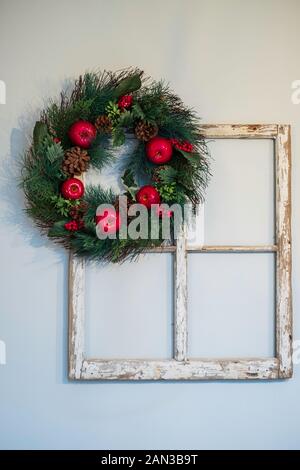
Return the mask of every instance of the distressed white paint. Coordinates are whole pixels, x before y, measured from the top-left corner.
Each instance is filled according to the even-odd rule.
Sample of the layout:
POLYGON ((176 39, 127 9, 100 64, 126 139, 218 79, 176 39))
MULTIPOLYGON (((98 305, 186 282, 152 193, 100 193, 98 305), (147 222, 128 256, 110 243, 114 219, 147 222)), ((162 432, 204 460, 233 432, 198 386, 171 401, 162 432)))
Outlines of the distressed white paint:
POLYGON ((176 360, 181 361, 185 360, 187 356, 187 336, 188 332, 187 325, 187 257, 185 233, 185 227, 183 227, 177 238, 174 265, 174 307, 174 356, 176 360))
MULTIPOLYGON (((214 252, 226 252, 237 253, 241 252, 256 253, 260 253, 277 252, 277 245, 220 245, 216 246, 212 245, 198 245, 192 246, 186 245, 186 251, 189 252, 203 253, 214 252)), ((167 246, 156 247, 146 250, 147 253, 158 253, 162 252, 167 253, 171 253, 176 251, 176 246, 165 245, 167 246)))
POLYGON ((81 371, 84 354, 84 302, 85 280, 85 261, 74 257, 70 252, 69 265, 69 378, 74 379, 81 379, 81 371))
POLYGON ((292 305, 291 279, 291 155, 290 132, 290 126, 279 126, 278 131, 278 137, 276 143, 276 241, 278 248, 276 267, 277 276, 276 279, 276 295, 277 299, 276 308, 276 330, 277 328, 276 341, 277 355, 279 359, 279 376, 283 378, 287 378, 292 376, 292 305))
POLYGON ((186 251, 190 252, 207 253, 211 252, 220 253, 226 252, 231 253, 260 253, 277 252, 277 245, 227 245, 221 246, 205 245, 201 246, 188 247, 186 251))
POLYGON ((82 379, 91 380, 207 380, 228 379, 232 380, 239 379, 274 379, 278 378, 278 360, 275 358, 259 359, 252 359, 236 360, 232 359, 212 360, 207 359, 179 362, 175 360, 158 361, 132 360, 117 361, 115 360, 85 360, 83 364, 82 379))
POLYGON ((204 138, 270 138, 276 140, 276 244, 256 246, 211 246, 199 245, 186 247, 186 241, 184 231, 178 239, 176 246, 161 247, 148 251, 159 252, 175 252, 174 268, 175 276, 174 346, 174 359, 162 361, 142 360, 111 360, 89 359, 84 357, 84 262, 70 256, 69 284, 69 377, 73 379, 97 380, 166 380, 239 379, 268 379, 287 378, 292 376, 292 309, 291 276, 291 239, 290 216, 291 197, 290 190, 290 126, 266 125, 235 125, 223 124, 202 126, 200 131, 204 138), (250 252, 257 253, 272 252, 276 253, 276 346, 276 358, 238 359, 230 359, 212 360, 208 359, 188 360, 187 355, 187 252, 250 252))
POLYGON ((270 138, 274 139, 277 138, 278 132, 278 128, 277 124, 219 124, 213 125, 207 124, 209 125, 202 125, 200 128, 200 133, 206 138, 220 138, 224 139, 243 138, 247 139, 270 138))

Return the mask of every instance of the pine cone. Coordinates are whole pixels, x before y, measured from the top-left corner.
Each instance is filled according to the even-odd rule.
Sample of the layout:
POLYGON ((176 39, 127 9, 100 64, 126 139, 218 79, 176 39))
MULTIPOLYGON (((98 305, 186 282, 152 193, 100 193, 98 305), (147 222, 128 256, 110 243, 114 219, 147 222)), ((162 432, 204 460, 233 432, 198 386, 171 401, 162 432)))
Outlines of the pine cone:
POLYGON ((78 175, 84 172, 88 169, 89 163, 90 158, 86 150, 84 150, 79 147, 73 147, 67 150, 66 150, 63 162, 62 167, 63 172, 71 176, 78 175))
POLYGON ((106 115, 101 115, 96 119, 95 124, 95 126, 98 132, 101 133, 106 133, 108 134, 112 132, 112 122, 110 118, 106 115))
POLYGON ((70 217, 75 220, 77 221, 81 220, 83 216, 86 212, 88 208, 88 203, 85 201, 79 201, 81 202, 77 205, 71 208, 69 212, 70 217))
POLYGON ((135 133, 136 137, 140 140, 147 141, 156 136, 158 132, 158 127, 155 125, 148 123, 144 121, 139 121, 136 126, 135 129, 135 133))

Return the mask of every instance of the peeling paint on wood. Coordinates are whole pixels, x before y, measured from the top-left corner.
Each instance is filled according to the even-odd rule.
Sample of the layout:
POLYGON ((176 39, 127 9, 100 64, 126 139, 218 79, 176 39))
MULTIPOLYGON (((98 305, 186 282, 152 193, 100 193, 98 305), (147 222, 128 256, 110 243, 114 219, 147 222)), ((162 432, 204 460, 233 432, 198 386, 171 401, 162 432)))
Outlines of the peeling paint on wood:
POLYGON ((276 350, 279 361, 279 376, 282 378, 288 378, 292 376, 293 369, 292 362, 292 301, 291 278, 291 153, 290 126, 285 125, 278 128, 278 136, 276 144, 276 241, 278 248, 276 268, 276 350))
POLYGON ((207 380, 228 379, 232 380, 249 379, 273 379, 278 378, 278 360, 274 358, 266 359, 252 359, 236 360, 232 359, 208 360, 196 360, 180 362, 175 360, 160 361, 142 360, 126 360, 122 361, 110 360, 85 360, 83 364, 82 379, 89 380, 207 380))
POLYGON ((228 138, 233 139, 233 138, 246 139, 256 139, 263 138, 276 139, 278 132, 278 126, 275 124, 217 124, 215 125, 202 125, 200 128, 200 134, 205 138, 220 138, 224 139, 228 138))
MULTIPOLYGON (((232 253, 247 252, 251 253, 260 252, 258 253, 277 252, 277 245, 250 245, 248 246, 244 245, 238 246, 240 245, 212 246, 213 245, 189 246, 187 244, 186 249, 187 252, 205 253, 210 252, 228 252, 232 253)), ((165 247, 156 247, 152 249, 150 247, 145 253, 174 253, 176 250, 176 246, 167 246, 165 247)))
POLYGON ((215 246, 205 245, 200 247, 187 247, 187 251, 193 253, 191 252, 204 253, 243 253, 262 253, 277 252, 277 245, 258 245, 248 246, 244 245, 240 246, 236 245, 228 246, 215 246))
POLYGON ((75 257, 70 252, 69 263, 69 303, 68 307, 69 311, 69 378, 74 379, 80 379, 83 360, 84 348, 84 297, 85 283, 84 268, 85 264, 84 260, 79 259, 75 257))
POLYGON ((177 239, 174 263, 174 292, 175 296, 174 303, 175 301, 174 310, 174 358, 178 361, 182 361, 186 359, 187 355, 187 258, 186 243, 185 230, 183 227, 177 239))

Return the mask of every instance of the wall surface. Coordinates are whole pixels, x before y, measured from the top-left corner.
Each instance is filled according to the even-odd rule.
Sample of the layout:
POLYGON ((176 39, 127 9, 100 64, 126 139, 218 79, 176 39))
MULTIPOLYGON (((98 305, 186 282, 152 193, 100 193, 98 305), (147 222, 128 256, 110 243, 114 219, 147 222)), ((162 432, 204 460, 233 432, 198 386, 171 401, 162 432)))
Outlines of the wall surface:
MULTIPOLYGON (((74 449, 159 448, 163 449, 300 448, 300 365, 295 365, 294 379, 279 382, 127 383, 69 383, 66 370, 66 341, 67 335, 66 302, 67 257, 65 252, 45 240, 23 213, 24 199, 16 184, 20 155, 26 146, 26 139, 45 99, 57 94, 67 79, 93 68, 116 69, 131 65, 139 66, 154 78, 168 80, 184 101, 197 109, 205 122, 288 123, 292 124, 293 176, 293 261, 294 327, 295 339, 300 339, 299 309, 300 293, 299 281, 300 107, 291 102, 291 83, 300 77, 300 2, 296 0, 117 0, 26 0, 0 0, 0 79, 7 84, 6 104, 0 104, 0 340, 6 343, 6 365, 0 365, 0 449, 74 449)), ((190 355, 271 354, 274 347, 272 340, 272 260, 261 257, 258 261, 200 255, 205 258, 193 259, 189 265, 191 324, 190 355), (200 312, 207 326, 201 330, 200 312)), ((147 259, 138 264, 89 273, 87 339, 89 354, 134 355, 134 348, 143 356, 168 357, 171 353, 171 259, 165 256, 147 259), (130 319, 132 328, 124 329, 124 316, 130 319)), ((251 148, 214 146, 216 166, 206 209, 207 236, 212 240, 250 237, 251 241, 270 237, 266 220, 271 222, 272 204, 265 201, 272 191, 267 164, 271 148, 255 142, 251 148), (238 164, 234 155, 230 165, 220 158, 231 154, 247 156, 255 162, 266 157, 256 176, 246 161, 238 164), (228 207, 237 200, 242 204, 226 219, 221 207, 228 207), (257 221, 252 223, 251 207, 257 209, 257 221)))

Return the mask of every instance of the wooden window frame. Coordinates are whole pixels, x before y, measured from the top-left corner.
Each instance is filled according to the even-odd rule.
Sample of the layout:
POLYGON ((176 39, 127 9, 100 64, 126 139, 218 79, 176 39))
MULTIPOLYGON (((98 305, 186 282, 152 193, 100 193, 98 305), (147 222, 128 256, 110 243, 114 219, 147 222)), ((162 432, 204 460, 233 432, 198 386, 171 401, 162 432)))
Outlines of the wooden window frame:
POLYGON ((174 289, 175 293, 174 312, 174 350, 172 359, 158 360, 126 359, 122 360, 98 359, 86 358, 84 351, 84 305, 85 261, 76 258, 70 253, 69 268, 69 378, 75 380, 161 380, 272 379, 285 379, 293 376, 292 354, 292 302, 291 279, 291 145, 289 125, 266 124, 252 125, 208 124, 201 127, 200 131, 204 138, 211 139, 272 139, 275 143, 275 221, 276 229, 275 237, 276 243, 272 245, 240 246, 211 246, 187 247, 184 229, 178 239, 176 245, 152 250, 150 252, 174 252, 174 289), (187 252, 210 253, 274 253, 276 257, 276 285, 275 289, 276 307, 276 357, 264 358, 204 359, 189 359, 187 353, 187 252))

